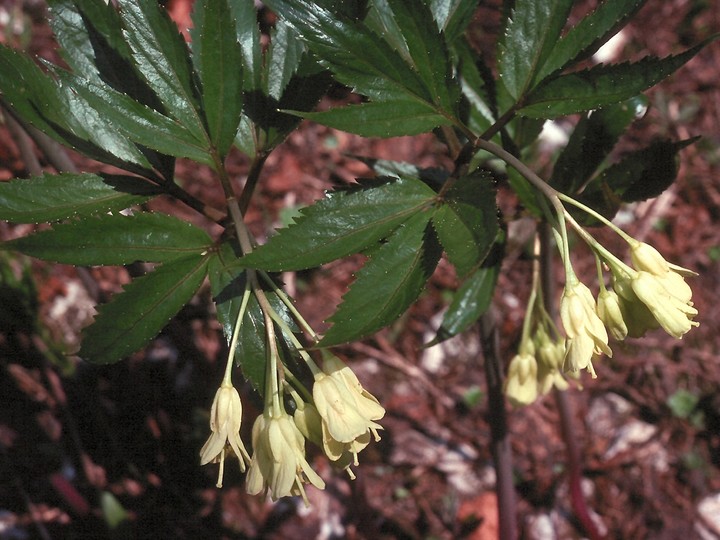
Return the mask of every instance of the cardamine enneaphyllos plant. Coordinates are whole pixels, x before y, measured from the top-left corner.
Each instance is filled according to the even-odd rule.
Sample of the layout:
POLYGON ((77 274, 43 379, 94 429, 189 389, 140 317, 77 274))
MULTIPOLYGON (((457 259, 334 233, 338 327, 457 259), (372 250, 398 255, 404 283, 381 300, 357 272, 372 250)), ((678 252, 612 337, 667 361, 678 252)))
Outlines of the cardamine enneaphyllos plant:
POLYGON ((358 464, 358 453, 378 437, 385 409, 329 347, 366 337, 397 319, 420 295, 444 252, 461 281, 437 331, 437 342, 465 331, 487 311, 502 263, 505 227, 495 200, 498 179, 506 178, 529 212, 552 227, 566 276, 558 326, 542 298, 539 279, 535 277, 518 354, 510 363, 505 389, 511 402, 525 405, 553 388, 564 389, 583 369, 595 376, 593 360, 612 351, 608 340, 640 335, 659 326, 678 339, 698 323, 685 278, 693 273, 665 261, 654 249, 627 236, 609 221, 620 204, 657 196, 674 181, 676 152, 693 141, 660 140, 608 166, 609 152, 646 102, 641 94, 688 62, 706 42, 673 56, 596 66, 589 59, 644 3, 640 0, 605 0, 572 27, 566 27, 573 1, 519 0, 508 2, 495 56, 487 63, 466 35, 478 3, 466 0, 379 0, 354 2, 270 0, 265 3, 278 17, 265 37, 258 26, 255 2, 248 0, 196 0, 189 44, 155 0, 49 0, 50 18, 65 65, 39 61, 7 47, 0 47, 0 97, 4 113, 90 158, 113 167, 107 173, 57 172, 0 184, 0 218, 17 223, 51 223, 50 227, 1 245, 40 259, 75 265, 126 265, 140 260, 157 265, 99 308, 94 323, 85 329, 79 359, 100 364, 115 362, 146 345, 208 279, 229 348, 226 371, 212 405, 208 442, 201 449, 201 463, 220 463, 218 485, 222 484, 224 460, 233 456, 247 473, 247 491, 279 497, 305 494, 305 485, 325 486, 306 458, 306 442, 314 443, 342 470, 358 464), (304 118, 366 137, 389 137, 433 132, 446 146, 453 168, 425 170, 413 164, 367 159, 374 176, 319 200, 260 247, 243 222, 268 156, 304 118), (368 257, 322 336, 315 334, 270 273, 312 268, 358 252, 368 257), (524 162, 545 121, 570 114, 578 120, 548 179, 540 179, 524 162), (226 205, 217 208, 186 190, 193 178, 175 178, 176 158, 186 158, 211 168, 226 205), (146 211, 144 204, 158 195, 176 199, 223 228, 215 235, 170 215, 146 211), (588 244, 598 261, 599 299, 574 272, 567 228, 588 244), (232 378, 243 376, 264 399, 264 410, 253 423, 251 445, 239 438, 243 407, 232 378), (611 227, 628 242, 632 267, 596 241, 586 227, 599 222, 611 227), (343 84, 361 97, 359 104, 322 110, 313 109, 331 84, 343 84), (252 163, 244 183, 229 176, 224 162, 230 152, 244 152, 252 163))

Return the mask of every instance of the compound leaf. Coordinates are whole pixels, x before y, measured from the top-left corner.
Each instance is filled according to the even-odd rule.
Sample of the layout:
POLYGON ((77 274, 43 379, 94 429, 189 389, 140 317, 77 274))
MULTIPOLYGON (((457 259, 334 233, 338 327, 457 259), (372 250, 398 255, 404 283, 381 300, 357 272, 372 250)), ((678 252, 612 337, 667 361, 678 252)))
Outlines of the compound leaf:
POLYGON ((493 180, 489 174, 476 173, 460 178, 446 193, 442 203, 433 214, 432 221, 441 244, 449 260, 456 268, 458 275, 464 276, 482 263, 494 242, 499 230, 493 180))

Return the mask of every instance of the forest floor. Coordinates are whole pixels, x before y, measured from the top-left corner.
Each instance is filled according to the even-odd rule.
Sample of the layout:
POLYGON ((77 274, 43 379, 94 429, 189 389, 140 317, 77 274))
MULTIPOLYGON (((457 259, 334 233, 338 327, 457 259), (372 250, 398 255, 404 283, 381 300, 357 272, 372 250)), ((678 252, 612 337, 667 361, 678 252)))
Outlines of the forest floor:
MULTIPOLYGON (((115 365, 98 367, 64 359, 63 351, 72 350, 97 301, 105 300, 129 280, 128 268, 78 269, 1 255, 0 320, 0 539, 65 538, 470 539, 497 538, 495 475, 490 454, 484 372, 478 335, 472 332, 432 348, 423 348, 438 324, 448 291, 458 284, 448 265, 441 264, 425 295, 401 320, 369 340, 337 349, 387 410, 381 442, 363 451, 354 482, 332 469, 318 452, 309 458, 328 484, 324 491, 308 490, 311 509, 290 498, 273 504, 245 494, 242 474, 228 465, 223 489, 214 488, 216 469, 198 466, 198 451, 207 435, 208 410, 222 373, 226 348, 213 312, 207 286, 145 351, 115 365), (112 501, 119 503, 128 517, 119 528, 110 532, 102 515, 112 501), (11 284, 24 265, 31 270, 25 283, 11 284), (40 324, 24 315, 37 312, 40 324)), ((678 341, 660 332, 614 347, 615 355, 596 364, 597 378, 567 392, 582 462, 584 494, 597 528, 609 538, 634 539, 720 538, 720 145, 720 44, 714 43, 666 81, 648 93, 652 107, 623 140, 615 155, 662 137, 702 139, 681 152, 678 181, 660 197, 623 210, 623 226, 632 236, 652 243, 669 259, 700 274, 691 280, 700 326, 678 341)), ((381 140, 362 139, 307 122, 270 156, 248 222, 261 239, 281 221, 284 210, 311 203, 333 186, 348 184, 369 171, 350 155, 403 160, 426 166, 449 166, 443 148, 430 136, 381 140)), ((560 433, 556 400, 549 396, 524 409, 509 410, 520 532, 527 539, 583 538, 568 501, 565 447, 560 433)), ((624 32, 621 58, 673 54, 720 30, 720 1, 650 0, 624 32)), ((361 261, 351 258, 310 271, 282 276, 309 322, 321 331, 361 261)), ((519 337, 530 276, 530 262, 518 253, 506 260, 494 300, 506 360, 512 356, 519 337)), ((55 59, 56 54, 41 2, 26 2, 26 12, 18 11, 20 2, 1 0, 0 33, 20 43, 3 14, 16 14, 29 32, 28 51, 55 59)), ((28 174, 19 150, 6 125, 0 123, 0 181, 28 174)), ((222 204, 222 193, 210 193, 210 172, 182 161, 177 172, 189 188, 222 204)), ((27 234, 33 227, 0 223, 0 240, 27 234)), ((575 262, 578 273, 592 279, 595 261, 580 254, 575 262)), ((235 154, 228 165, 233 177, 244 178, 248 161, 235 154)), ((152 208, 195 220, 192 212, 158 201, 152 208)), ((249 387, 242 391, 248 419, 260 405, 249 387)), ((552 152, 539 148, 535 170, 545 173, 552 152)), ((517 208, 511 194, 500 186, 503 208, 517 208)), ((491 32, 492 16, 473 23, 491 32)), ((248 441, 250 422, 245 421, 243 436, 248 441)))

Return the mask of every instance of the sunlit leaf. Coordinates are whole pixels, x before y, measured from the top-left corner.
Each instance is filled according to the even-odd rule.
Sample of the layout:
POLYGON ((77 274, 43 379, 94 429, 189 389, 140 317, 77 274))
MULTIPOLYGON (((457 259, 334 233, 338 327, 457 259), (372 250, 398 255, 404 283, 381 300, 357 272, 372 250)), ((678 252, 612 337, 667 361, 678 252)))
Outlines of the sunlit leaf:
POLYGON ((371 98, 382 99, 391 99, 409 95, 431 103, 434 98, 419 74, 385 41, 361 23, 337 17, 330 11, 318 4, 304 0, 271 0, 268 4, 294 26, 311 49, 334 74, 339 81, 353 88, 358 92, 371 98))
POLYGON ((133 57, 146 82, 155 92, 166 108, 168 114, 175 118, 200 141, 204 138, 204 127, 201 119, 198 95, 194 80, 194 75, 187 47, 175 24, 164 9, 154 0, 118 0, 126 39, 133 51, 133 57))
POLYGON ((536 75, 542 67, 556 44, 572 6, 572 0, 517 0, 507 22, 505 32, 499 43, 499 73, 503 86, 515 101, 520 100, 531 88, 536 75))
POLYGON ((35 223, 59 220, 75 216, 85 216, 102 212, 121 210, 146 201, 150 197, 158 193, 156 188, 138 178, 87 173, 66 173, 57 175, 46 174, 28 179, 20 179, 0 183, 0 219, 18 223, 35 223))
POLYGON ((57 224, 51 229, 42 231, 4 243, 1 248, 16 250, 31 256, 60 263, 80 265, 118 265, 141 261, 160 262, 205 252, 210 246, 211 240, 205 231, 177 218, 168 215, 153 213, 140 213, 133 216, 103 214, 57 224))
POLYGON ((254 267, 274 271, 297 270, 316 266, 363 250, 385 237, 401 224, 433 204, 436 193, 421 181, 413 179, 386 179, 372 187, 348 192, 339 191, 331 193, 313 205, 301 210, 301 216, 289 228, 282 229, 263 246, 241 259, 240 263, 247 267, 254 267))

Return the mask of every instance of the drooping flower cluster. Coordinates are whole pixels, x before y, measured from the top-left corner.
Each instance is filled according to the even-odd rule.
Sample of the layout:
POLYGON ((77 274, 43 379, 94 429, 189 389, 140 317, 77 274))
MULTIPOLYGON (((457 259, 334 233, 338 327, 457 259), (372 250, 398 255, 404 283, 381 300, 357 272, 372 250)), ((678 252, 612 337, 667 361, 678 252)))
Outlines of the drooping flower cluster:
MULTIPOLYGON (((693 319, 698 313, 691 300, 692 292, 684 278, 697 275, 690 270, 667 262, 654 247, 630 237, 595 213, 629 243, 632 266, 626 264, 602 246, 568 216, 570 221, 593 250, 597 259, 600 289, 596 300, 589 288, 578 279, 572 268, 567 247, 560 245, 567 277, 560 303, 560 319, 566 336, 560 336, 541 305, 538 316, 534 303, 538 285, 536 280, 526 316, 519 353, 510 361, 505 388, 507 399, 515 405, 526 405, 554 387, 563 390, 569 386, 561 371, 577 379, 581 370, 587 370, 592 377, 596 377, 593 361, 603 355, 612 356, 609 339, 621 341, 629 337, 642 337, 647 331, 662 327, 671 336, 680 339, 691 329, 700 324, 693 319), (603 268, 610 270, 610 288, 606 287, 603 276, 603 268), (530 328, 535 328, 535 337, 531 338, 530 328), (557 339, 550 339, 549 334, 557 335, 557 339)), ((567 243, 567 238, 558 233, 556 237, 560 243, 567 243)))
POLYGON ((326 354, 322 370, 307 357, 315 379, 311 394, 305 390, 306 398, 302 398, 294 388, 286 383, 288 397, 296 406, 292 415, 287 412, 282 398, 278 376, 278 364, 273 362, 268 370, 269 380, 264 411, 254 422, 252 430, 252 458, 247 452, 240 437, 242 408, 239 394, 227 378, 217 392, 212 406, 210 423, 211 435, 200 451, 201 465, 219 461, 220 468, 217 486, 222 487, 224 458, 232 454, 239 458, 242 472, 249 466, 245 487, 250 495, 267 494, 274 500, 287 496, 300 495, 308 504, 304 486, 308 483, 320 489, 324 488, 325 482, 312 468, 306 457, 305 446, 306 439, 318 445, 335 466, 347 470, 351 478, 355 477, 349 466, 358 464, 358 453, 368 445, 371 439, 381 440, 377 431, 383 429, 376 421, 384 417, 385 411, 374 396, 365 390, 351 369, 335 356, 326 354))

